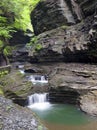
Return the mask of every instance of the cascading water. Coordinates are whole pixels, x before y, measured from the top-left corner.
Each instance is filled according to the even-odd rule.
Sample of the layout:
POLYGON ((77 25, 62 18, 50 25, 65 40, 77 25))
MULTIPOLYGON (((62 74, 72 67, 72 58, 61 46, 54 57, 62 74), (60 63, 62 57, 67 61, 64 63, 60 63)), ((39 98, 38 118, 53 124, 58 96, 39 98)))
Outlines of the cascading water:
POLYGON ((32 109, 32 108, 39 109, 44 110, 42 109, 47 109, 50 105, 50 104, 47 100, 47 95, 49 94, 45 93, 42 94, 41 92, 40 94, 36 93, 30 96, 28 96, 28 107, 32 109))
POLYGON ((31 105, 35 103, 43 103, 47 101, 47 93, 41 94, 35 93, 37 94, 34 94, 28 97, 29 105, 31 105))
POLYGON ((33 84, 40 83, 46 83, 47 85, 48 81, 47 78, 45 76, 37 75, 31 75, 29 78, 29 79, 33 84))

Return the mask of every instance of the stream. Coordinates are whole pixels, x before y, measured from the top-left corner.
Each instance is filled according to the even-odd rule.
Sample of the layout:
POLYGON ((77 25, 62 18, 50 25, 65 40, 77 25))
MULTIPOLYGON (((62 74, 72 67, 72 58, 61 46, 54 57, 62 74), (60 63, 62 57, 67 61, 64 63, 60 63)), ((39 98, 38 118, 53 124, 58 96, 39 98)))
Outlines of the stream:
POLYGON ((97 130, 97 123, 94 121, 96 121, 94 117, 89 116, 81 112, 76 106, 65 104, 52 104, 48 102, 46 98, 47 96, 47 94, 46 93, 40 94, 42 93, 38 94, 36 94, 38 93, 34 94, 28 97, 29 104, 28 107, 29 108, 36 113, 47 127, 50 130, 90 130, 94 129, 92 130, 97 130))
MULTIPOLYGON (((48 129, 49 130, 97 130, 97 118, 95 117, 90 116, 84 113, 77 107, 73 105, 67 104, 53 104, 49 102, 48 97, 48 93, 35 93, 29 96, 28 97, 28 108, 32 110, 32 111, 36 113, 36 115, 40 118, 43 123, 48 129)), ((30 77, 28 78, 33 84, 37 84, 37 83, 41 85, 42 84, 48 83, 48 80, 44 78, 46 77, 45 76, 37 75, 30 75, 30 77)), ((24 71, 21 71, 21 73, 24 73, 24 71)))

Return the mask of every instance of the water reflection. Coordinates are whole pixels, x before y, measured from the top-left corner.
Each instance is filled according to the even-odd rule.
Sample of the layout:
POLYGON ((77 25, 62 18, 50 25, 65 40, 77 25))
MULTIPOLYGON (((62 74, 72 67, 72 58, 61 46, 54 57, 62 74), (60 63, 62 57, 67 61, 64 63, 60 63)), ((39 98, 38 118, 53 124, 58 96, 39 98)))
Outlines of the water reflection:
POLYGON ((52 124, 53 122, 53 124, 70 125, 77 126, 86 124, 92 121, 93 119, 90 117, 86 115, 80 111, 75 107, 71 105, 57 104, 51 104, 48 108, 43 111, 39 110, 41 109, 32 108, 33 111, 36 112, 37 115, 43 120, 47 122, 52 124))

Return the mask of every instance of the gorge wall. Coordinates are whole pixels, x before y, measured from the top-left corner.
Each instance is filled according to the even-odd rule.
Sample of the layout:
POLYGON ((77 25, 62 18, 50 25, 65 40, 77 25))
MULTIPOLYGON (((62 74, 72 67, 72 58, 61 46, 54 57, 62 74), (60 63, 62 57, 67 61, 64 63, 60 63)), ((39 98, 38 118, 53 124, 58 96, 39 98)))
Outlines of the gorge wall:
POLYGON ((73 0, 45 0, 47 1, 43 1, 39 2, 39 3, 31 14, 31 20, 34 30, 35 34, 37 35, 43 32, 59 27, 63 25, 70 25, 75 24, 88 16, 92 15, 95 11, 95 5, 96 1, 94 0, 90 1, 92 0, 75 0, 77 1, 73 0))
POLYGON ((38 4, 34 10, 31 14, 31 21, 34 29, 35 35, 36 33, 38 39, 38 43, 42 45, 42 50, 41 50, 36 54, 35 55, 37 58, 39 62, 44 61, 56 61, 75 62, 97 62, 96 49, 96 41, 95 43, 96 35, 95 37, 97 31, 96 30, 94 26, 95 26, 97 19, 93 16, 96 16, 96 2, 95 0, 89 1, 91 0, 68 0, 50 0, 42 1, 38 3, 38 4), (95 34, 91 34, 94 30, 95 34), (92 41, 91 39, 92 36, 92 41))
MULTIPOLYGON (((76 102, 80 104, 80 108, 84 111, 92 115, 97 115, 97 93, 96 70, 97 66, 88 65, 82 64, 74 64, 74 67, 70 62, 71 62, 97 63, 97 8, 97 4, 96 0, 46 0, 39 2, 39 3, 31 14, 31 20, 34 30, 36 36, 37 34, 38 43, 42 45, 42 49, 38 50, 34 55, 38 62, 57 62, 62 61, 67 62, 69 62, 69 63, 70 64, 61 63, 61 65, 58 64, 54 65, 60 68, 55 69, 57 70, 52 69, 53 74, 51 73, 49 74, 50 94, 50 101, 55 102, 75 103, 76 105, 76 102), (63 70, 62 68, 63 65, 63 70)), ((33 62, 33 59, 30 60, 33 62)))

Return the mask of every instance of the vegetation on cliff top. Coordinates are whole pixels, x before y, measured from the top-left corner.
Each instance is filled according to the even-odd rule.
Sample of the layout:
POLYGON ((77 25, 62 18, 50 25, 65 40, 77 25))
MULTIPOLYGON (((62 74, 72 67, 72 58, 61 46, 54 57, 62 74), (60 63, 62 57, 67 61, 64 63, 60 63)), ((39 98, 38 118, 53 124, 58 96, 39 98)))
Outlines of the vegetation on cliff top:
MULTIPOLYGON (((12 32, 14 32, 17 30, 15 29, 20 29, 26 31, 26 29, 31 29, 30 14, 32 10, 33 10, 35 6, 40 0, 0 0, 0 54, 3 54, 4 52, 4 48, 7 46, 5 45, 10 45, 8 38, 9 40, 11 37, 12 32)), ((8 48, 6 49, 7 51, 8 49, 8 48)))

